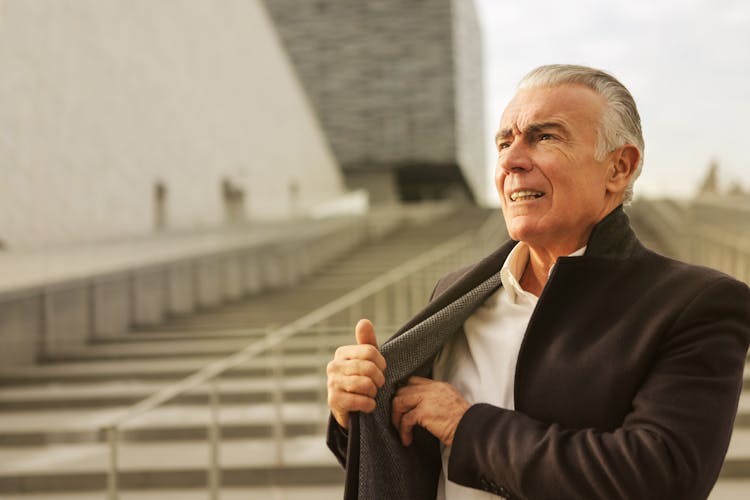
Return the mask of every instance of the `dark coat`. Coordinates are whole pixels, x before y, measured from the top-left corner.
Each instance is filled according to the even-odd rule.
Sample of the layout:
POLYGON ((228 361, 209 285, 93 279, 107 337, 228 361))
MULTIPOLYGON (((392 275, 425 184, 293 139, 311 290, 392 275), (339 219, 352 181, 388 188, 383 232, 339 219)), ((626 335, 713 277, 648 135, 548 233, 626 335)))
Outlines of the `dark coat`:
MULTIPOLYGON (((750 333, 750 291, 746 285, 714 270, 665 258, 643 247, 633 234, 622 208, 617 208, 594 228, 584 256, 558 259, 531 318, 520 350, 515 377, 515 412, 483 403, 472 405, 458 425, 449 462, 449 479, 463 485, 519 499, 705 499, 717 478, 726 453, 737 408, 750 333)), ((405 459, 395 462, 404 484, 381 486, 395 476, 381 465, 389 461, 370 446, 367 453, 360 453, 364 425, 375 426, 366 414, 353 414, 348 438, 332 419, 327 443, 347 470, 346 498, 380 498, 412 500, 434 500, 441 465, 437 440, 420 428, 410 449, 403 449, 405 459)), ((435 314, 499 270, 515 243, 511 241, 475 265, 447 276, 438 283, 430 303, 389 341, 408 334, 411 328, 435 314)), ((379 394, 379 404, 388 406, 398 381, 379 394)), ((469 307, 468 313, 481 304, 481 300, 469 307)))

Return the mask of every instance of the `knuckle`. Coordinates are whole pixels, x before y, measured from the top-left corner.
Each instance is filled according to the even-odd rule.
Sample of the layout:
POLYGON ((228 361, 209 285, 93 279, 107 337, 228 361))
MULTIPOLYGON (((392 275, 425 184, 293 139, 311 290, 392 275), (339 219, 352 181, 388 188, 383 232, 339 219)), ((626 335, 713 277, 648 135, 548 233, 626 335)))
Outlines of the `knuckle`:
POLYGON ((376 396, 377 392, 377 387, 373 384, 371 380, 365 380, 362 384, 361 388, 361 392, 366 395, 373 398, 376 396))
POLYGON ((373 363, 368 361, 362 363, 361 368, 360 370, 363 375, 370 377, 375 377, 377 373, 377 369, 373 363))
POLYGON ((343 389, 348 392, 353 393, 359 392, 355 389, 357 389, 357 382, 355 378, 350 376, 345 378, 342 382, 342 389, 343 389))
POLYGON ((326 368, 326 372, 329 376, 336 372, 336 371, 338 364, 336 360, 332 360, 327 363, 326 368))
POLYGON ((350 394, 344 393, 335 393, 332 398, 329 398, 331 401, 329 405, 335 407, 341 411, 347 412, 352 410, 352 402, 353 400, 350 394))
POLYGON ((327 388, 329 392, 331 392, 337 389, 336 379, 335 375, 329 374, 327 381, 327 388))
POLYGON ((377 392, 377 388, 375 386, 372 381, 365 377, 351 377, 348 381, 348 385, 347 390, 354 393, 367 395, 371 397, 375 396, 377 392))
POLYGON ((369 345, 362 345, 361 347, 363 348, 365 357, 369 359, 374 359, 378 356, 380 355, 380 354, 376 347, 373 346, 368 344, 369 345))
POLYGON ((401 404, 395 400, 393 400, 391 405, 392 409, 392 414, 396 415, 400 415, 405 412, 403 412, 403 408, 401 404))
POLYGON ((414 411, 407 412, 402 418, 402 425, 404 425, 408 427, 412 427, 416 424, 417 418, 416 411, 412 410, 414 411))
POLYGON ((336 352, 333 354, 334 359, 345 359, 347 356, 348 351, 350 350, 350 346, 346 345, 343 345, 336 348, 336 352))
POLYGON ((352 394, 347 394, 347 406, 350 411, 354 410, 357 411, 362 411, 364 404, 363 398, 360 396, 352 394))
POLYGON ((374 411, 376 407, 376 403, 374 399, 368 398, 365 402, 364 407, 362 411, 369 413, 374 411))

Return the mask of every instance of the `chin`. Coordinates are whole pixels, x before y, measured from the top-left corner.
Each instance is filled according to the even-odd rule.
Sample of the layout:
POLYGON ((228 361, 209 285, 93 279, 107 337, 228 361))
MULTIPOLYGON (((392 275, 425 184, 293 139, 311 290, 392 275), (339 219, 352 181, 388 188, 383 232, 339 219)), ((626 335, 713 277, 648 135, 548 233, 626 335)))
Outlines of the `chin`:
POLYGON ((514 240, 527 242, 533 240, 534 236, 538 231, 533 230, 526 225, 520 225, 518 224, 514 225, 510 224, 512 225, 507 225, 508 232, 510 237, 514 240))
POLYGON ((506 217, 505 222, 508 233, 511 238, 517 241, 530 241, 541 231, 537 219, 531 220, 527 217, 519 216, 514 217, 506 217))

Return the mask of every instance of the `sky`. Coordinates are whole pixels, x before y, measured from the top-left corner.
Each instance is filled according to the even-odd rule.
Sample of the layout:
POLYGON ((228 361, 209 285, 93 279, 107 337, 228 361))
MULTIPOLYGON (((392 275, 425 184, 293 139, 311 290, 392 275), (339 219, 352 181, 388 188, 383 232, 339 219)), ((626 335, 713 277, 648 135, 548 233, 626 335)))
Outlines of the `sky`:
POLYGON ((507 0, 475 0, 483 31, 488 133, 488 163, 494 164, 495 153, 492 140, 503 109, 514 94, 517 83, 528 71, 542 64, 559 63, 582 64, 599 68, 614 74, 632 93, 639 108, 646 145, 643 172, 635 186, 636 196, 685 198, 693 196, 713 160, 717 162, 722 187, 738 182, 750 191, 750 137, 743 130, 750 116, 750 2, 745 0, 578 0, 567 2, 556 0, 515 1, 507 0))

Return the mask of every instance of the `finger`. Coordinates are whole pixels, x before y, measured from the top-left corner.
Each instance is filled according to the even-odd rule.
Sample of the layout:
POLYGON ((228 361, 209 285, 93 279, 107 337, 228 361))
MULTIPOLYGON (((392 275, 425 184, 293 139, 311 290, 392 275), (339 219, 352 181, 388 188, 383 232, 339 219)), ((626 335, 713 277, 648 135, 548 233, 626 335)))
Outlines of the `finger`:
POLYGON ((338 347, 334 355, 334 359, 339 360, 359 359, 372 361, 382 371, 384 371, 386 367, 386 362, 384 357, 374 346, 367 344, 363 344, 361 345, 347 345, 338 347))
POLYGON ((399 433, 401 441, 404 446, 410 446, 413 440, 413 428, 417 422, 417 410, 416 408, 404 414, 401 418, 399 426, 399 433))
POLYGON ((408 379, 408 385, 422 385, 434 383, 436 382, 432 379, 417 376, 413 376, 408 379))
POLYGON ((400 429, 400 425, 401 419, 403 415, 403 412, 398 409, 394 406, 393 405, 392 408, 391 420, 393 425, 396 430, 400 429))
POLYGON ((385 382, 385 377, 383 371, 374 362, 362 360, 349 360, 341 367, 341 371, 344 375, 353 376, 364 376, 368 378, 378 387, 382 387, 385 382))
POLYGON ((410 383, 399 388, 396 392, 396 396, 409 400, 414 400, 439 391, 440 387, 434 382, 431 384, 412 384, 410 383))
POLYGON ((328 405, 334 412, 343 413, 354 412, 359 411, 367 413, 371 413, 376 408, 376 403, 374 398, 362 395, 340 391, 333 391, 328 393, 328 405))
POLYGON ((371 345, 377 348, 378 346, 373 324, 367 319, 360 319, 355 328, 355 335, 357 343, 361 345, 364 344, 371 345))
POLYGON ((363 376, 369 378, 378 387, 382 387, 385 382, 385 377, 383 371, 373 362, 359 359, 343 360, 343 361, 335 359, 328 363, 326 370, 329 379, 340 376, 363 376))
POLYGON ((415 394, 400 394, 400 390, 393 399, 391 403, 392 407, 392 422, 395 428, 400 429, 402 416, 416 408, 422 401, 421 395, 415 394))
POLYGON ((397 397, 392 400, 392 408, 391 416, 393 427, 400 430, 400 425, 403 414, 411 409, 411 407, 407 407, 404 403, 404 401, 400 398, 397 397))
POLYGON ((332 390, 336 390, 363 395, 373 398, 377 395, 378 388, 373 381, 369 377, 361 376, 351 376, 335 375, 329 379, 329 385, 332 390))

